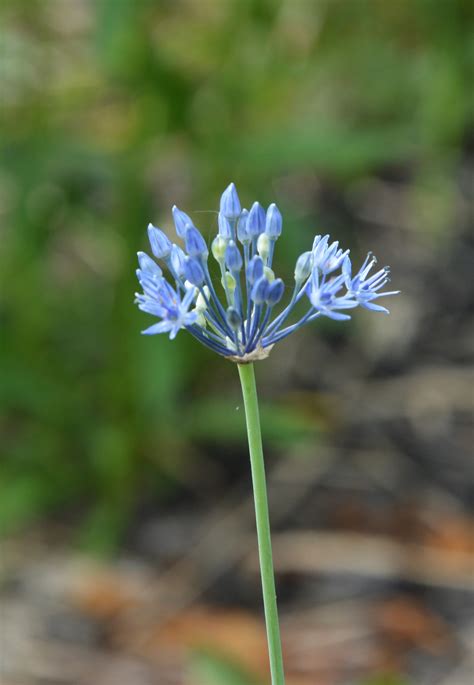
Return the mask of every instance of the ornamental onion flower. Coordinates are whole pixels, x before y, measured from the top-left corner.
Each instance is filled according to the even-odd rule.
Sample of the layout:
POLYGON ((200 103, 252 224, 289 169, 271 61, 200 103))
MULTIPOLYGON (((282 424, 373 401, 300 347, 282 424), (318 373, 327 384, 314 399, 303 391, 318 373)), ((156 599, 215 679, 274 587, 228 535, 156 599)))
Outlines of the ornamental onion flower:
POLYGON ((271 204, 266 211, 258 202, 254 202, 249 211, 242 209, 235 185, 231 183, 221 196, 217 235, 212 243, 211 253, 218 264, 221 278, 214 284, 211 279, 208 263, 209 249, 206 240, 187 214, 174 206, 172 212, 177 235, 185 245, 173 244, 164 232, 150 224, 148 230, 152 254, 168 267, 174 286, 169 283, 159 267, 153 273, 154 288, 150 286, 151 268, 143 253, 139 253, 140 266, 138 277, 144 291, 136 300, 141 309, 158 317, 161 322, 145 330, 145 334, 168 333, 173 339, 181 329, 185 329, 211 350, 236 362, 249 362, 266 357, 275 343, 317 318, 323 316, 339 321, 351 319, 349 311, 359 306, 375 311, 389 313, 386 308, 375 302, 378 298, 394 295, 399 291, 381 291, 389 281, 389 269, 385 267, 371 274, 377 259, 370 252, 359 270, 354 274, 349 252, 340 247, 338 241, 330 242, 330 235, 316 235, 310 251, 303 252, 296 261, 294 287, 287 306, 276 312, 284 294, 284 283, 279 279, 272 285, 274 278, 272 267, 275 244, 282 231, 282 216, 276 204, 271 204), (291 323, 297 305, 306 302, 307 312, 291 323), (200 316, 195 316, 198 297, 204 295, 204 287, 208 293, 205 298, 206 307, 200 309, 200 316))
POLYGON ((275 276, 272 266, 276 242, 282 232, 283 220, 277 205, 271 204, 266 211, 258 202, 254 202, 249 211, 242 209, 235 185, 231 183, 221 196, 218 218, 218 233, 212 241, 210 251, 204 237, 187 214, 174 205, 172 212, 177 235, 184 245, 173 244, 163 231, 149 224, 148 232, 152 253, 168 270, 170 277, 166 277, 161 266, 143 252, 138 253, 139 266, 137 276, 143 292, 136 295, 136 302, 141 310, 160 320, 142 332, 148 335, 167 333, 172 340, 182 328, 186 330, 207 348, 237 363, 244 400, 254 495, 260 566, 272 685, 284 685, 284 676, 273 567, 263 453, 253 361, 265 358, 275 344, 308 323, 322 316, 338 321, 350 320, 350 311, 360 306, 375 311, 388 313, 387 309, 374 301, 379 298, 394 295, 399 291, 381 291, 390 280, 388 266, 371 273, 377 261, 370 252, 358 271, 354 272, 348 250, 341 248, 338 241, 330 242, 330 235, 316 235, 311 250, 303 252, 296 260, 293 288, 286 305, 281 305, 285 289, 283 280, 275 276), (210 253, 216 262, 215 267, 220 277, 212 279, 209 267, 210 253))

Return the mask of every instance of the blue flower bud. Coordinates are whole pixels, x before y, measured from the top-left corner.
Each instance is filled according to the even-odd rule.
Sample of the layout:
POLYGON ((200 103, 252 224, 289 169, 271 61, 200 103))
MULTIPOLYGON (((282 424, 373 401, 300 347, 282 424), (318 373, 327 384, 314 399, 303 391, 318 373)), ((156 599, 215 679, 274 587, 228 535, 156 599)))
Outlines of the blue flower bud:
POLYGON ((239 240, 243 245, 250 242, 251 238, 248 232, 248 217, 249 213, 247 209, 243 209, 239 218, 237 228, 237 236, 239 240))
POLYGON ((229 307, 226 312, 226 320, 229 325, 233 330, 237 330, 241 327, 242 319, 238 311, 233 307, 229 307))
POLYGON ((225 258, 226 264, 228 269, 232 272, 239 272, 242 268, 243 262, 242 257, 238 248, 236 244, 232 241, 230 241, 226 249, 225 258))
POLYGON ((263 261, 260 256, 255 255, 249 262, 247 268, 247 279, 252 286, 256 281, 262 277, 264 270, 264 265, 263 261))
POLYGON ((206 242, 197 228, 192 225, 186 227, 185 236, 185 244, 186 250, 191 257, 202 257, 207 258, 208 254, 209 254, 206 242))
POLYGON ((265 212, 263 208, 259 202, 254 202, 251 208, 248 216, 247 229, 249 236, 256 237, 262 233, 265 229, 265 212))
POLYGON ((313 262, 313 254, 310 250, 300 255, 297 260, 295 268, 294 277, 296 282, 300 283, 307 279, 311 273, 313 262))
POLYGON ((193 225, 193 222, 189 216, 185 212, 181 210, 175 205, 172 209, 172 212, 177 235, 182 239, 184 239, 186 229, 188 225, 193 225))
POLYGON ((240 215, 241 207, 238 195, 234 183, 230 183, 222 195, 220 202, 220 210, 227 219, 236 219, 240 215))
POLYGON ((273 306, 277 304, 281 299, 283 295, 284 291, 284 284, 282 280, 278 278, 270 284, 266 301, 268 305, 273 306))
POLYGON ((266 234, 270 237, 275 239, 279 237, 282 231, 282 216, 276 204, 272 203, 268 208, 266 215, 265 230, 266 234))
POLYGON ((161 268, 157 265, 155 261, 150 258, 146 253, 142 252, 137 252, 140 268, 141 270, 149 273, 153 276, 161 277, 162 273, 161 268))
POLYGON ((148 236, 152 251, 155 256, 161 259, 168 257, 171 251, 172 243, 166 235, 161 229, 154 227, 151 223, 148 226, 148 236))
POLYGON ((177 244, 173 244, 171 251, 170 258, 172 268, 178 278, 182 278, 184 274, 185 253, 177 244))
POLYGON ((270 284, 265 277, 260 277, 254 284, 252 288, 251 294, 251 298, 256 304, 260 304, 264 303, 267 299, 269 294, 270 284))
POLYGON ((184 275, 187 281, 194 285, 198 287, 201 286, 205 279, 205 275, 203 270, 199 262, 195 258, 187 257, 186 256, 184 264, 184 275))
POLYGON ((219 212, 218 218, 219 234, 223 239, 230 240, 232 237, 232 230, 230 224, 228 220, 222 212, 219 212))

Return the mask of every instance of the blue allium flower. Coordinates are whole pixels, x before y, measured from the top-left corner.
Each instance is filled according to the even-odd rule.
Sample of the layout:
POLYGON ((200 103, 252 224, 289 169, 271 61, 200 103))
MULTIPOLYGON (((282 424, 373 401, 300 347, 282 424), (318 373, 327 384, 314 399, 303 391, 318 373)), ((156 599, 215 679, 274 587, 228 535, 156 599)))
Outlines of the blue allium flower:
POLYGON ((137 274, 143 293, 137 294, 136 301, 140 309, 161 320, 145 330, 145 334, 168 333, 172 340, 181 329, 185 329, 210 349, 237 362, 257 360, 266 357, 274 344, 305 324, 321 316, 340 321, 351 319, 347 312, 359 306, 375 311, 389 313, 386 308, 373 302, 379 298, 394 295, 399 291, 380 292, 390 279, 388 266, 371 273, 377 260, 370 252, 358 272, 354 273, 348 250, 343 250, 337 241, 331 243, 328 235, 316 236, 311 250, 301 254, 296 261, 293 289, 288 304, 277 313, 285 288, 283 281, 275 276, 272 267, 275 245, 282 232, 282 215, 274 203, 266 210, 256 201, 249 211, 242 209, 235 185, 231 183, 221 197, 218 219, 218 232, 209 249, 206 240, 186 213, 174 206, 172 212, 177 234, 185 248, 171 242, 164 232, 149 224, 148 233, 152 252, 168 269, 173 285, 165 277, 160 266, 146 254, 138 252, 139 266, 137 274), (212 268, 219 272, 219 277, 210 278, 212 268), (209 262, 210 251, 216 263, 213 268, 209 262), (286 325, 292 315, 297 321, 286 325))

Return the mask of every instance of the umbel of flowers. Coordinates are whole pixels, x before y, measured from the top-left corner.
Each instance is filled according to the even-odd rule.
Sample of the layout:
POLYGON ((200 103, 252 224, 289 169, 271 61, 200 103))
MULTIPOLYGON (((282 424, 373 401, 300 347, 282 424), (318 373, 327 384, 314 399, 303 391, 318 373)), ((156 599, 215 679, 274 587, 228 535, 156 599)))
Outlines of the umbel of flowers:
POLYGON ((235 186, 231 183, 221 196, 217 233, 210 248, 190 217, 175 206, 173 210, 174 225, 182 246, 171 242, 165 232, 149 224, 148 235, 153 255, 169 272, 165 278, 161 265, 144 253, 139 253, 138 279, 144 291, 135 297, 139 308, 160 320, 143 332, 147 334, 167 333, 173 339, 182 327, 210 349, 237 363, 244 401, 254 495, 257 535, 272 685, 285 685, 273 566, 263 453, 253 361, 266 357, 273 345, 307 323, 322 316, 341 321, 349 319, 348 311, 360 306, 379 312, 388 312, 376 300, 396 293, 381 290, 389 280, 389 268, 375 269, 376 259, 370 252, 358 271, 353 271, 349 252, 330 240, 328 235, 315 237, 311 249, 298 256, 295 267, 293 288, 285 306, 282 302, 285 288, 281 278, 276 277, 272 267, 276 243, 282 232, 282 216, 274 203, 266 210, 256 201, 249 211, 242 209, 235 186), (209 268, 210 251, 216 263, 209 268), (211 271, 220 274, 213 282, 211 271))
POLYGON ((136 274, 144 293, 136 294, 136 302, 141 310, 156 317, 160 320, 145 330, 144 334, 168 333, 172 340, 180 329, 184 329, 213 351, 238 362, 247 362, 266 357, 273 345, 304 325, 322 316, 341 321, 350 319, 348 311, 360 306, 374 311, 389 313, 386 308, 374 301, 398 292, 380 292, 390 279, 388 266, 374 270, 376 259, 370 252, 357 272, 353 269, 349 251, 340 247, 338 241, 330 242, 329 235, 315 236, 311 249, 300 255, 296 261, 293 287, 286 306, 282 304, 285 289, 283 281, 274 274, 273 261, 276 243, 282 232, 282 215, 274 203, 266 210, 256 201, 249 210, 242 209, 235 186, 232 182, 221 196, 218 218, 218 231, 210 247, 190 217, 175 206, 172 211, 176 233, 182 244, 172 243, 163 231, 151 224, 147 227, 152 254, 168 270, 168 278, 164 275, 161 267, 145 253, 138 252, 139 267, 136 274), (210 252, 217 263, 220 276, 214 283, 209 270, 210 252), (297 321, 292 321, 298 311, 297 321))

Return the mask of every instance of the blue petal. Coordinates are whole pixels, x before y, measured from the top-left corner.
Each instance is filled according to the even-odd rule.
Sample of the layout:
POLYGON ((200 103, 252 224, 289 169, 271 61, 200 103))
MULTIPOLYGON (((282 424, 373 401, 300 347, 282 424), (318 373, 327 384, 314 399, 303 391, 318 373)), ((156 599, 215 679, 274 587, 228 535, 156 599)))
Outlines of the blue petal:
POLYGON ((169 340, 174 340, 182 326, 177 323, 174 323, 169 330, 170 330, 169 340))
POLYGON ((328 234, 318 240, 315 239, 313 246, 313 252, 314 264, 318 264, 323 257, 326 251, 329 238, 328 234))
POLYGON ((312 270, 311 277, 311 291, 312 293, 316 293, 319 289, 320 285, 319 280, 318 266, 314 266, 312 270))
POLYGON ((389 310, 384 307, 383 307, 372 302, 361 302, 361 306, 362 306, 367 309, 384 313, 389 314, 389 310))
POLYGON ((156 263, 156 262, 149 257, 146 253, 142 252, 137 252, 140 268, 141 270, 148 271, 152 274, 158 277, 162 275, 162 271, 160 267, 156 263))
POLYGON ((350 320, 351 316, 337 312, 329 310, 320 310, 322 315, 323 315, 331 319, 338 321, 343 321, 350 320))
POLYGON ((164 333, 169 332, 173 325, 170 321, 162 321, 157 323, 142 331, 142 335, 151 335, 164 333))
POLYGON ((232 237, 232 229, 228 219, 222 212, 219 212, 218 217, 219 235, 226 240, 230 240, 232 237))

